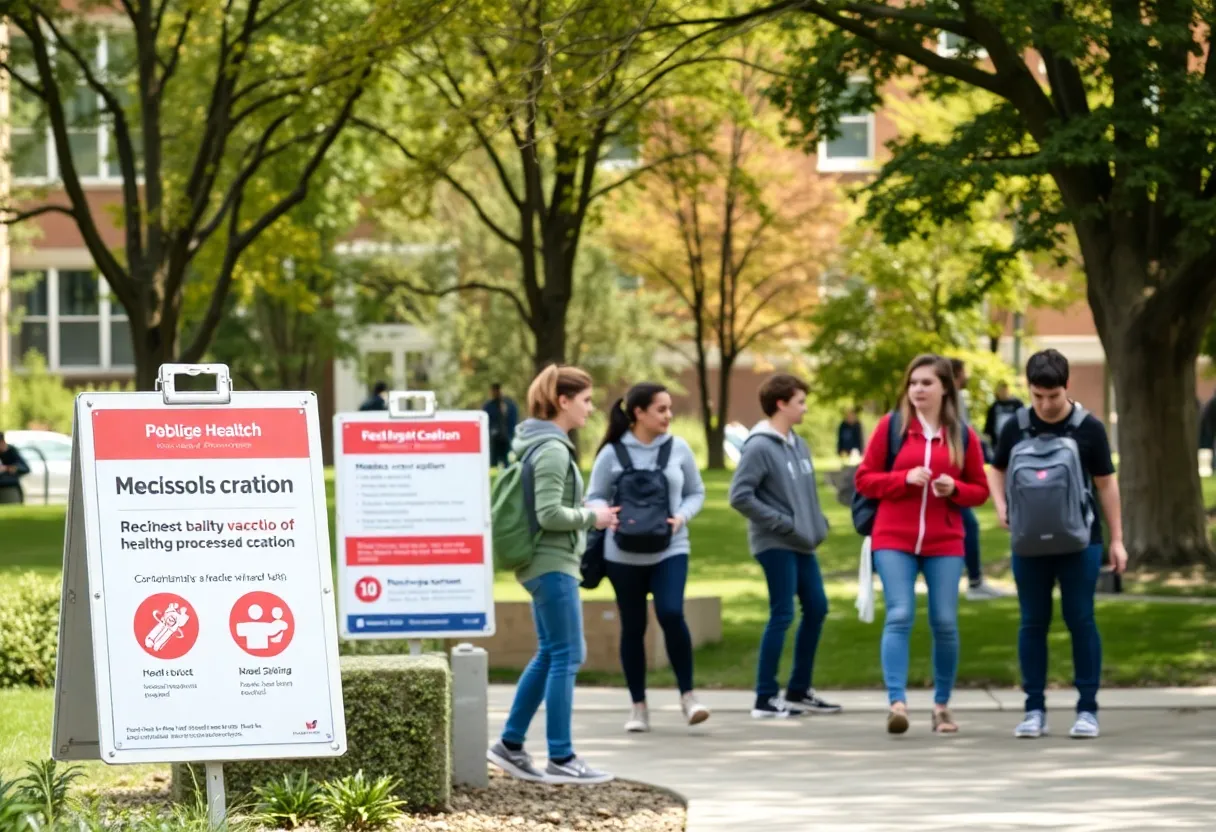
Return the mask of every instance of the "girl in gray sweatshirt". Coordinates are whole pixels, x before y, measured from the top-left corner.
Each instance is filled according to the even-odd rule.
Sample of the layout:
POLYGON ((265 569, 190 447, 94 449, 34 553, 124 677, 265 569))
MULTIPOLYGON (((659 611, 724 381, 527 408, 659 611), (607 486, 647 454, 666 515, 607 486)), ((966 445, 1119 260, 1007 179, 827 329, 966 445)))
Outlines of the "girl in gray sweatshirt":
POLYGON ((693 453, 685 441, 669 434, 672 412, 672 397, 662 385, 643 383, 634 386, 610 411, 608 430, 593 466, 587 498, 589 504, 617 504, 617 488, 625 468, 620 457, 624 454, 635 471, 657 470, 660 459, 666 458, 662 476, 666 483, 667 505, 662 507, 672 531, 669 544, 662 551, 645 553, 626 551, 611 531, 604 538, 606 574, 614 589, 621 620, 620 657, 634 707, 625 726, 627 732, 649 732, 649 719, 646 701, 646 665, 644 637, 648 616, 648 597, 653 596, 656 616, 664 632, 666 649, 680 689, 682 709, 690 725, 705 721, 710 713, 693 695, 693 662, 691 637, 682 611, 690 550, 688 525, 704 504, 705 490, 693 453))

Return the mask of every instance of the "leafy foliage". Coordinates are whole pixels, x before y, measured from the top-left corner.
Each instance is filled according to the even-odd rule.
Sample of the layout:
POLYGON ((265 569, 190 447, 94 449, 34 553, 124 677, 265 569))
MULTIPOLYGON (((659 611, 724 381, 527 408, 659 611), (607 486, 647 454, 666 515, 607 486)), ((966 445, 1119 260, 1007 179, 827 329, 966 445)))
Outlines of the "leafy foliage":
POLYGON ((361 770, 354 774, 325 784, 321 800, 325 808, 327 823, 337 829, 353 832, 368 832, 385 828, 402 815, 403 801, 393 796, 399 786, 393 777, 384 775, 373 780, 366 778, 361 770))
POLYGON ((48 828, 54 828, 58 820, 64 816, 69 809, 69 791, 73 783, 84 776, 84 770, 79 766, 72 765, 61 769, 56 761, 52 759, 26 762, 27 774, 18 781, 18 788, 23 799, 31 805, 36 806, 42 821, 48 828))
POLYGON ((20 787, 19 781, 0 779, 0 832, 35 832, 39 828, 37 824, 37 805, 29 800, 20 787))
POLYGON ((297 776, 285 775, 280 779, 254 788, 254 793, 257 799, 255 813, 258 820, 263 825, 281 829, 295 829, 310 822, 320 820, 326 808, 321 785, 309 780, 308 772, 304 771, 297 776))
POLYGON ((0 593, 0 687, 30 686, 35 687, 49 687, 53 685, 56 666, 61 581, 32 571, 8 580, 0 593))

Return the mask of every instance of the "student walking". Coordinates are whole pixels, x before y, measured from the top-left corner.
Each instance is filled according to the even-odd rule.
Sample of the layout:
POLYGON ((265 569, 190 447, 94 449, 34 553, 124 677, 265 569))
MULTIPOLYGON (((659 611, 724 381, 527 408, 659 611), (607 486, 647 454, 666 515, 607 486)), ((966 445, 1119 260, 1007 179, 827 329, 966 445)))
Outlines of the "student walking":
POLYGON ((827 537, 828 525, 819 503, 815 473, 809 449, 793 430, 806 413, 807 384, 790 374, 777 374, 765 381, 759 392, 761 408, 768 418, 755 425, 746 441, 728 493, 731 506, 748 519, 749 545, 764 572, 769 594, 770 616, 761 641, 757 671, 756 698, 752 713, 753 718, 780 718, 809 713, 838 713, 842 708, 820 699, 812 685, 814 660, 829 605, 815 550, 827 537), (794 619, 795 596, 801 605, 802 617, 796 636, 793 663, 784 698, 779 695, 777 674, 787 632, 794 619))
POLYGON ((648 619, 648 597, 653 596, 656 618, 663 631, 667 654, 678 683, 682 712, 691 726, 705 721, 711 714, 693 694, 693 654, 691 637, 684 615, 684 594, 688 574, 690 547, 688 525, 704 505, 705 490, 692 450, 683 439, 668 434, 672 418, 672 399, 665 386, 645 382, 635 386, 609 410, 609 425, 592 469, 587 505, 615 505, 620 513, 618 531, 605 535, 604 550, 607 577, 613 586, 621 620, 620 658, 633 705, 625 730, 639 733, 651 730, 646 695, 645 635, 648 619))
POLYGON ((587 530, 615 528, 616 510, 605 506, 590 508, 583 506, 583 481, 576 464, 569 432, 584 427, 592 408, 592 380, 581 368, 550 366, 539 374, 528 390, 527 401, 531 417, 517 427, 513 450, 532 465, 535 518, 541 530, 529 563, 516 571, 516 577, 531 596, 539 650, 522 673, 502 737, 488 752, 488 759, 513 776, 529 781, 564 784, 596 784, 614 779, 611 774, 595 770, 575 754, 572 742, 572 704, 576 674, 584 659, 585 648, 581 602, 579 595, 580 565, 587 530), (523 747, 529 726, 543 700, 545 704, 549 762, 542 774, 523 747))
POLYGON ((932 635, 935 691, 932 727, 935 733, 955 733, 959 730, 948 707, 957 672, 959 645, 958 624, 958 592, 964 557, 964 532, 961 509, 982 506, 989 494, 978 436, 961 420, 951 361, 937 355, 922 355, 913 360, 905 373, 901 403, 897 411, 882 418, 873 433, 866 454, 856 474, 856 487, 863 495, 879 501, 871 535, 875 568, 882 582, 886 606, 886 617, 881 642, 881 661, 890 704, 886 727, 891 734, 903 734, 909 727, 906 697, 911 632, 916 606, 915 585, 918 572, 925 575, 932 635), (900 419, 895 433, 901 441, 888 469, 890 419, 900 419))
POLYGON ((1101 674, 1102 648, 1094 612, 1094 596, 1103 558, 1102 515, 1110 528, 1110 560, 1117 575, 1125 570, 1128 557, 1123 544, 1120 496, 1105 426, 1068 397, 1069 367, 1066 357, 1054 350, 1045 350, 1030 357, 1025 370, 1031 394, 1031 408, 1022 410, 1001 430, 990 474, 993 499, 1002 525, 1011 530, 1012 561, 1021 615, 1018 650, 1025 700, 1025 717, 1015 730, 1016 738, 1038 738, 1048 732, 1045 696, 1053 588, 1059 584, 1063 617, 1071 637, 1075 684, 1079 695, 1071 737, 1081 739, 1099 737, 1097 696, 1101 674), (1103 515, 1094 511, 1094 489, 1103 515))

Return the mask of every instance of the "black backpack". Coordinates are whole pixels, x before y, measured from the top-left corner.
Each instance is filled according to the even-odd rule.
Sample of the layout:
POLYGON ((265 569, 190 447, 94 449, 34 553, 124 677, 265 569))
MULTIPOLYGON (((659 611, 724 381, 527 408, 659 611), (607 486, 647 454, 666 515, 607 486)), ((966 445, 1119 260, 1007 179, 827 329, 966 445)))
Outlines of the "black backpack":
POLYGON ((623 470, 616 483, 613 504, 621 509, 618 515, 619 525, 613 539, 621 551, 639 554, 654 554, 664 551, 671 544, 672 528, 668 521, 670 516, 669 487, 665 471, 671 456, 673 439, 668 439, 659 449, 656 469, 639 470, 635 469, 627 449, 620 442, 611 444, 623 470))
MULTIPOLYGON (((852 519, 856 531, 864 537, 871 535, 880 500, 866 497, 855 488, 851 504, 852 519)), ((904 436, 901 426, 899 411, 891 411, 888 423, 888 432, 887 455, 885 463, 885 471, 891 471, 903 441, 904 436)), ((964 456, 968 450, 970 434, 969 427, 965 425, 962 435, 962 447, 964 456)))

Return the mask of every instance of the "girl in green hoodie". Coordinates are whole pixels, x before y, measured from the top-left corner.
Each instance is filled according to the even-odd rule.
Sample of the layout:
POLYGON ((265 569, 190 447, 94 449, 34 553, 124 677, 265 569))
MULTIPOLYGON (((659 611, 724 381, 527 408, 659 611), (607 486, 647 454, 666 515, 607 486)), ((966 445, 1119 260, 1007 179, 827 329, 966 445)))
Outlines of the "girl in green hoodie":
POLYGON ((531 417, 517 427, 513 447, 519 458, 531 447, 540 446, 532 455, 535 512, 541 531, 532 561, 515 575, 531 596, 539 650, 520 677, 513 705, 500 741, 487 751, 489 760, 513 776, 529 781, 569 784, 593 784, 611 781, 613 775, 594 770, 575 754, 572 743, 572 704, 575 676, 584 659, 585 646, 579 589, 581 560, 587 529, 614 529, 617 509, 606 507, 588 508, 583 505, 583 481, 574 459, 575 450, 569 432, 583 427, 592 410, 592 380, 582 369, 550 365, 531 383, 527 398, 531 417), (546 706, 549 763, 542 774, 523 747, 528 728, 542 701, 546 706))

